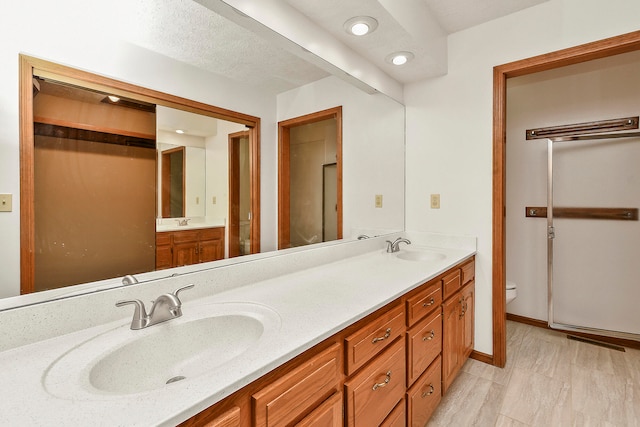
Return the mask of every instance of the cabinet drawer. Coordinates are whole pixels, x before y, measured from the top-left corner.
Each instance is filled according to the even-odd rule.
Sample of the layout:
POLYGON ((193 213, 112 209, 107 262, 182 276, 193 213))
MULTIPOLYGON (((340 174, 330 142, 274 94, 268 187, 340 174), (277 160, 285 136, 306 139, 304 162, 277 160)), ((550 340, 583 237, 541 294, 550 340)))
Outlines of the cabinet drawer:
POLYGON ((408 425, 412 427, 424 427, 432 414, 440 402, 441 398, 441 362, 439 356, 431 365, 424 374, 407 392, 407 405, 408 425))
POLYGON ((173 231, 173 244, 179 243, 194 242, 198 240, 199 232, 198 230, 189 230, 185 231, 173 231))
POLYGON ((407 335, 408 339, 407 346, 408 363, 407 370, 407 384, 412 384, 425 370, 440 353, 442 348, 442 321, 441 310, 439 309, 427 318, 419 323, 408 331, 407 335))
POLYGON ((423 285, 424 289, 421 289, 419 292, 407 299, 406 303, 407 315, 407 322, 408 326, 411 326, 419 320, 431 312, 437 307, 439 307, 442 301, 442 280, 436 280, 423 285))
POLYGON ((383 422, 380 427, 406 427, 406 417, 405 402, 403 398, 396 406, 391 413, 383 422))
POLYGON ((169 232, 159 232, 161 233, 156 233, 156 246, 170 245, 171 243, 171 233, 169 232))
POLYGON ((201 240, 218 240, 222 238, 224 234, 224 228, 222 227, 215 227, 213 228, 207 228, 201 229, 199 230, 200 234, 200 236, 199 236, 201 240))
POLYGON ((300 422, 296 424, 296 427, 341 427, 343 424, 343 397, 342 393, 335 393, 300 422))
POLYGON ((254 409, 254 425, 272 427, 289 425, 307 415, 330 396, 337 391, 340 374, 340 344, 335 344, 330 347, 273 383, 253 394, 252 398, 254 409))
POLYGON ((451 295, 460 289, 461 285, 461 271, 458 267, 455 270, 443 277, 443 288, 444 294, 443 298, 446 299, 451 295))
POLYGON ((475 260, 473 259, 461 266, 462 274, 462 284, 466 284, 467 283, 474 279, 475 275, 475 260))
POLYGON ((388 346, 398 337, 403 335, 405 330, 404 323, 404 313, 402 305, 399 305, 363 326, 357 331, 345 338, 346 360, 346 374, 350 375, 372 358, 388 346))
POLYGON ((403 337, 376 358, 350 380, 345 383, 345 392, 347 396, 347 426, 352 427, 364 427, 379 426, 403 397, 405 390, 405 354, 404 339, 403 337))

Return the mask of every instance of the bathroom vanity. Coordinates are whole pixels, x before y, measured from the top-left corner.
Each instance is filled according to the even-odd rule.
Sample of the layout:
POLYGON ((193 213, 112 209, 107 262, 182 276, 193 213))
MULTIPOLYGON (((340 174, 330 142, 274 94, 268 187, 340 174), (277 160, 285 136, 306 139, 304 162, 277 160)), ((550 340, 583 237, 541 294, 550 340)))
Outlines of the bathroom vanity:
POLYGON ((314 426, 424 426, 473 349, 473 305, 475 260, 471 258, 463 261, 325 340, 306 352, 185 422, 181 426, 251 426, 260 427, 285 425, 314 426))
POLYGON ((13 386, 0 390, 3 408, 0 414, 1 425, 47 425, 54 419, 56 425, 179 425, 248 426, 285 425, 323 426, 424 425, 472 349, 475 239, 401 233, 413 242, 396 253, 385 252, 387 236, 256 257, 237 264, 212 264, 213 268, 47 303, 0 312, 0 320, 9 334, 0 348, 0 380, 13 386), (130 330, 133 307, 115 307, 116 301, 135 299, 149 301, 193 283, 195 287, 180 293, 183 316, 140 330, 130 330))
POLYGON ((162 269, 207 262, 219 260, 224 258, 225 244, 225 227, 203 227, 199 228, 182 229, 178 228, 166 231, 156 232, 156 269, 162 269))

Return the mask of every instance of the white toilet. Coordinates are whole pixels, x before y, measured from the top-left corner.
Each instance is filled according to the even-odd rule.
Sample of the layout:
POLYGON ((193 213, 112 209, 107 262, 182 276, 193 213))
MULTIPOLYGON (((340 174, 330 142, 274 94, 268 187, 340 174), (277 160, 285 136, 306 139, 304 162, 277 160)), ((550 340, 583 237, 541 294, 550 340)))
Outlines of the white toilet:
POLYGON ((512 301, 516 298, 517 294, 516 285, 514 282, 507 280, 506 283, 506 304, 510 303, 512 301))

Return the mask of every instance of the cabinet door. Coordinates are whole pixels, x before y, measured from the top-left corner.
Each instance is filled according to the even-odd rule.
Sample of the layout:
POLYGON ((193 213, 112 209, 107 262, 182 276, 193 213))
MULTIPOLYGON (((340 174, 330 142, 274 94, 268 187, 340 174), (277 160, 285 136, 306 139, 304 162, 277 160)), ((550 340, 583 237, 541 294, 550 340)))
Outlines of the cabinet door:
POLYGON ((394 344, 373 360, 349 380, 345 384, 345 389, 347 405, 347 426, 352 427, 364 427, 379 426, 392 411, 398 402, 402 399, 405 392, 405 353, 404 336, 394 344))
POLYGON ((161 232, 156 234, 156 269, 172 268, 173 264, 173 261, 171 245, 171 232, 161 232))
POLYGON ((462 307, 463 313, 461 321, 463 329, 461 347, 462 345, 462 359, 459 363, 463 364, 469 356, 473 349, 474 341, 474 292, 475 288, 473 281, 462 290, 462 307))
POLYGON ((436 358, 434 362, 407 392, 407 408, 408 426, 413 427, 424 427, 441 400, 441 367, 440 358, 436 358))
POLYGON ((336 393, 328 399, 300 422, 296 424, 296 427, 342 427, 343 423, 343 397, 342 393, 336 393))
POLYGON ((379 427, 406 427, 406 418, 405 403, 404 399, 399 402, 391 413, 383 422, 379 427))
POLYGON ((254 426, 259 427, 272 427, 292 425, 295 421, 304 418, 324 402, 328 397, 338 391, 340 364, 340 345, 336 344, 315 356, 300 366, 261 390, 253 394, 252 398, 254 409, 254 426))
POLYGON ((196 242, 186 242, 182 243, 174 243, 173 248, 173 266, 175 267, 189 265, 194 264, 198 262, 198 257, 197 253, 198 243, 196 242))
POLYGON ((200 241, 198 252, 199 258, 199 262, 208 262, 218 260, 224 258, 224 245, 223 241, 218 239, 219 240, 206 240, 200 241))
POLYGON ((427 368, 440 353, 442 348, 442 317, 439 309, 431 315, 410 329, 407 334, 407 384, 410 386, 427 368))
POLYGON ((459 365, 461 341, 460 336, 461 332, 460 323, 460 319, 461 297, 457 294, 445 301, 443 308, 443 331, 442 360, 442 383, 443 393, 446 391, 456 375, 459 365))
POLYGON ((214 227, 212 228, 201 229, 199 233, 199 240, 200 242, 198 252, 199 262, 208 262, 218 260, 224 258, 224 227, 214 227))

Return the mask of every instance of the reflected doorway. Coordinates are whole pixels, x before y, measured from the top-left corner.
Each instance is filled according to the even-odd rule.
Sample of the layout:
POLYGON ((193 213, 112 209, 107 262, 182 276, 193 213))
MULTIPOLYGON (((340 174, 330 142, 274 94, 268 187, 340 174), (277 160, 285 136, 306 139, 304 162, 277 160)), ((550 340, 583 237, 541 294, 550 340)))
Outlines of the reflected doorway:
POLYGON ((162 217, 166 218, 185 217, 185 200, 184 196, 185 192, 185 147, 181 146, 173 149, 162 151, 161 168, 161 189, 162 195, 161 199, 162 211, 162 217))
POLYGON ((280 249, 294 247, 335 240, 342 238, 342 107, 337 107, 284 121, 279 123, 279 215, 278 245, 280 249))
POLYGON ((251 196, 250 185, 250 155, 249 132, 243 131, 229 135, 229 257, 251 254, 251 222, 252 218, 250 200, 251 196))

